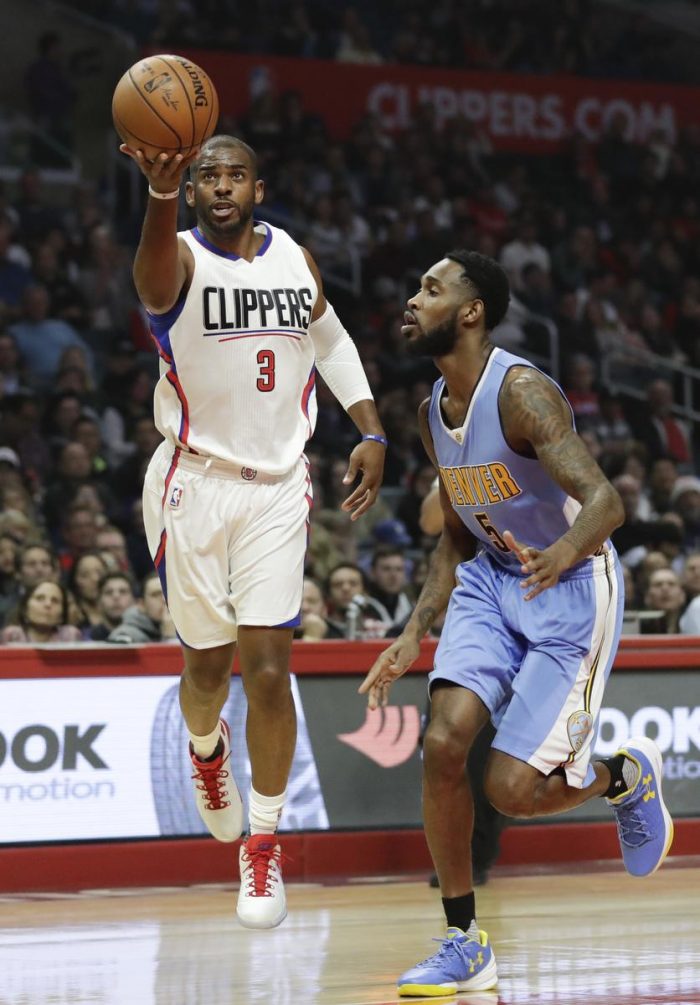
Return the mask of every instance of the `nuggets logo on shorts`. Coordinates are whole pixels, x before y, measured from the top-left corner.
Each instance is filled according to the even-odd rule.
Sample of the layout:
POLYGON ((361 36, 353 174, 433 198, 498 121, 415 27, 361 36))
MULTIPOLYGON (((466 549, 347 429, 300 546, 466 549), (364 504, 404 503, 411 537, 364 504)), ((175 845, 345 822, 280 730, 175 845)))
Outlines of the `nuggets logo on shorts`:
POLYGON ((241 470, 241 477, 245 480, 254 480, 257 476, 258 473, 257 470, 249 467, 243 467, 241 470))
POLYGON ((593 722, 593 716, 588 712, 583 710, 579 710, 570 715, 567 722, 567 731, 569 740, 572 748, 575 753, 579 752, 592 728, 593 722))
POLYGON ((172 487, 168 505, 172 508, 178 508, 181 502, 183 494, 183 489, 180 485, 172 487))

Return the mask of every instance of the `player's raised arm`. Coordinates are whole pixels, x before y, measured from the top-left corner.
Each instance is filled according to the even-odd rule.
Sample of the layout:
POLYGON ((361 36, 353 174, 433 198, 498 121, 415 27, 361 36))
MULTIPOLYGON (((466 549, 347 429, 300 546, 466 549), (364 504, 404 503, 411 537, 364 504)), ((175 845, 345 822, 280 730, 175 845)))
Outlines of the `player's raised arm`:
POLYGON ((354 343, 325 297, 320 273, 314 259, 306 249, 302 249, 317 286, 318 293, 309 330, 316 353, 316 364, 319 372, 332 392, 349 415, 362 435, 362 440, 351 453, 344 483, 350 485, 361 472, 361 481, 342 504, 343 509, 350 512, 352 521, 357 519, 375 502, 382 481, 387 441, 360 358, 354 343))
POLYGON ((135 256, 133 270, 134 280, 139 297, 144 306, 153 313, 165 313, 176 303, 191 272, 192 260, 191 251, 177 238, 178 195, 187 168, 198 155, 198 150, 185 157, 179 154, 170 158, 163 152, 152 162, 148 161, 141 150, 132 150, 122 143, 121 152, 132 158, 149 182, 149 196, 139 245, 135 256))
POLYGON ((507 531, 507 544, 523 558, 523 569, 532 575, 522 583, 526 589, 534 587, 528 595, 528 599, 557 582, 560 574, 568 568, 594 553, 624 520, 624 512, 619 494, 607 479, 574 428, 570 408, 555 385, 536 369, 528 367, 513 367, 504 382, 499 399, 499 407, 505 436, 512 448, 523 453, 532 452, 553 480, 582 506, 572 525, 560 538, 540 553, 515 540, 507 531))
MULTIPOLYGON (((444 487, 440 481, 440 503, 443 515, 443 528, 436 547, 431 556, 428 574, 413 611, 401 635, 375 662, 359 689, 359 693, 368 693, 368 702, 370 709, 386 704, 390 685, 409 668, 419 655, 421 641, 437 618, 446 608, 455 583, 455 571, 458 564, 476 555, 476 540, 453 509, 444 487)), ((424 446, 433 463, 438 467, 428 425, 429 398, 421 403, 418 413, 419 427, 424 446)))

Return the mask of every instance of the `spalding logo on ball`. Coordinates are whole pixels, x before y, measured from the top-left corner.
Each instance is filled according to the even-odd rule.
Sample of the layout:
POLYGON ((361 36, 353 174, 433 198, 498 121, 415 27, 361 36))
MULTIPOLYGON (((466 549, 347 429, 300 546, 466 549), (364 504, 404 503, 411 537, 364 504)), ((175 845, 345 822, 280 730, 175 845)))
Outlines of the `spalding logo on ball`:
POLYGON ((186 156, 213 133, 218 122, 219 102, 215 88, 204 70, 184 57, 177 55, 155 55, 144 58, 128 69, 116 86, 112 102, 112 115, 115 128, 125 144, 132 150, 141 149, 148 160, 153 161, 162 151, 172 156, 178 153, 186 156))

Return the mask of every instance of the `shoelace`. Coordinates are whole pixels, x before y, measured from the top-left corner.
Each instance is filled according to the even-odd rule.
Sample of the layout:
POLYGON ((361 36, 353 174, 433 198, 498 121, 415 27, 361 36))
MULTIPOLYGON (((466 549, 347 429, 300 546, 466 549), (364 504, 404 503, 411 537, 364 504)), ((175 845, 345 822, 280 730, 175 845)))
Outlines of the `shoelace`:
POLYGON ((632 808, 619 812, 618 821, 620 840, 629 847, 638 847, 651 839, 652 836, 647 823, 642 814, 637 809, 632 808))
POLYGON ((198 790, 206 793, 207 799, 204 807, 208 810, 223 809, 232 804, 225 799, 226 793, 226 780, 229 774, 227 770, 222 768, 221 762, 204 763, 200 762, 191 778, 197 782, 204 783, 195 785, 198 790))
POLYGON ((436 958, 443 957, 451 952, 456 952, 463 960, 468 959, 467 946, 473 945, 482 948, 474 939, 459 940, 452 938, 433 938, 432 941, 440 943, 441 947, 438 952, 422 961, 418 966, 430 963, 436 958))
POLYGON ((243 861, 252 867, 247 878, 247 895, 258 897, 269 897, 274 895, 273 884, 279 881, 279 876, 269 868, 273 859, 278 866, 281 862, 283 857, 281 851, 278 851, 274 843, 270 842, 270 844, 250 850, 246 846, 243 855, 243 861))

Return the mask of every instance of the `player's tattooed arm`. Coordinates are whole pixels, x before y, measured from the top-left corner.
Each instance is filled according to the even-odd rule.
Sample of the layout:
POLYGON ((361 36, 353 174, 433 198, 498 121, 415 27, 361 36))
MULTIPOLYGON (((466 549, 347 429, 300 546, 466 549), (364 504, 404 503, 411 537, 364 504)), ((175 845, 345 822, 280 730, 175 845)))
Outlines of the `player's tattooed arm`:
POLYGON ((582 505, 572 526, 557 543, 559 559, 566 562, 561 571, 595 552, 624 518, 622 503, 618 493, 607 479, 574 428, 570 408, 554 384, 538 371, 528 367, 514 367, 508 374, 501 389, 499 404, 504 434, 513 449, 536 457, 555 482, 582 505))

